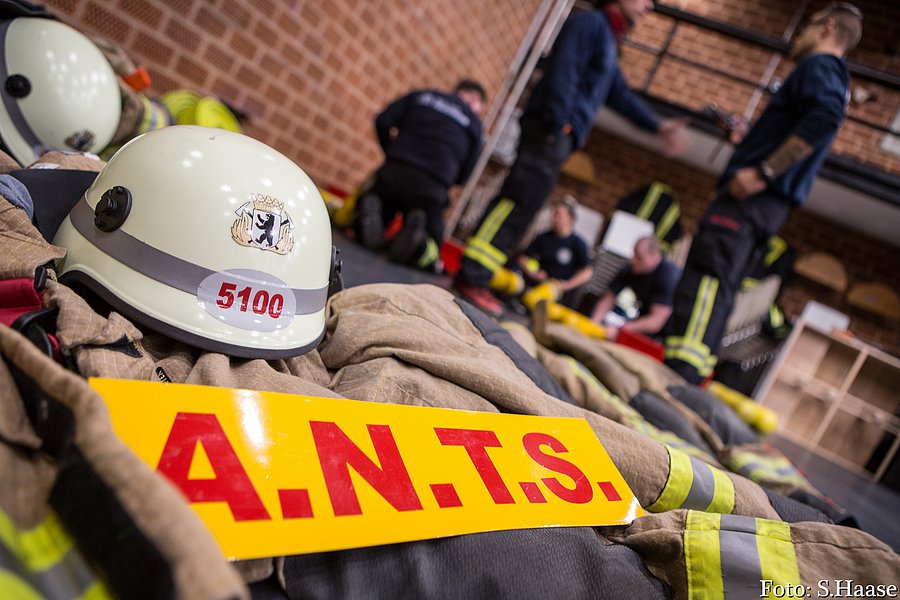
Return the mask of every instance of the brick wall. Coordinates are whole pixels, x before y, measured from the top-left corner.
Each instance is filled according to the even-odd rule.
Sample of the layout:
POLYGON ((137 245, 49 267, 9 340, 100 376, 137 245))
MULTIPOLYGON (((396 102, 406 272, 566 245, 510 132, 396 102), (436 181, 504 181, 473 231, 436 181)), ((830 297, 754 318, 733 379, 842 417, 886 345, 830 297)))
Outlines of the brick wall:
POLYGON ((335 0, 45 0, 46 5, 62 20, 84 32, 112 39, 148 68, 153 78, 153 94, 185 87, 218 97, 249 115, 248 134, 268 143, 300 164, 318 184, 352 188, 381 161, 381 153, 373 134, 373 117, 387 102, 415 87, 451 88, 461 77, 474 77, 492 93, 497 90, 534 14, 540 0, 432 0, 428 2, 335 0))
MULTIPOLYGON (((771 59, 778 56, 757 46, 737 41, 683 22, 677 27, 669 48, 671 54, 741 78, 746 82, 737 82, 723 74, 716 74, 671 57, 662 60, 655 76, 647 87, 648 68, 656 61, 652 54, 640 48, 626 47, 622 59, 623 68, 631 84, 654 95, 696 110, 701 110, 712 102, 733 113, 744 113, 754 94, 753 83, 760 82, 771 59)), ((875 0, 856 0, 856 4, 865 12, 863 40, 849 56, 851 60, 895 74, 900 71, 900 44, 897 40, 900 17, 900 3, 875 0)), ((780 39, 787 30, 799 3, 769 0, 710 2, 703 0, 682 0, 678 4, 682 9, 718 20, 743 26, 780 39)), ((900 156, 886 152, 880 148, 885 133, 848 120, 842 129, 831 151, 895 174, 900 174, 900 156)), ((855 88, 866 88, 874 98, 863 104, 851 104, 849 115, 888 128, 900 109, 900 92, 860 79, 853 82, 855 88)), ((652 14, 640 22, 630 35, 631 39, 655 50, 662 49, 675 21, 660 14, 652 14)), ((776 79, 784 80, 793 68, 792 60, 782 58, 775 72, 776 79)), ((751 112, 755 118, 765 106, 769 95, 765 95, 751 112)), ((805 14, 810 15, 827 3, 815 0, 805 14)))

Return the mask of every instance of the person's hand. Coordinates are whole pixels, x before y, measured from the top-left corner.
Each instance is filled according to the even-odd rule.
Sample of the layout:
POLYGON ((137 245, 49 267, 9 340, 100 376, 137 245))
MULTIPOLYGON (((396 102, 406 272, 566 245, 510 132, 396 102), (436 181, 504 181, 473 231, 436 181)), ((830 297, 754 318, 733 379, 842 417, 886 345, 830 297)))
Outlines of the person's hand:
POLYGON ((548 274, 542 269, 532 273, 532 277, 539 282, 545 282, 548 278, 548 274))
POLYGON ((755 167, 745 167, 736 171, 727 185, 729 195, 735 199, 742 200, 759 193, 765 190, 767 186, 766 182, 755 167))
POLYGON ((742 141, 749 129, 748 121, 743 116, 732 116, 729 121, 729 130, 728 137, 730 142, 734 144, 738 144, 742 141))
POLYGON ((683 118, 674 118, 664 119, 661 123, 657 134, 663 146, 663 152, 666 157, 671 158, 680 155, 689 148, 690 142, 686 130, 686 126, 689 120, 686 116, 683 118))
POLYGON ((619 334, 620 328, 615 326, 609 325, 603 325, 606 335, 606 339, 610 341, 616 341, 619 334))

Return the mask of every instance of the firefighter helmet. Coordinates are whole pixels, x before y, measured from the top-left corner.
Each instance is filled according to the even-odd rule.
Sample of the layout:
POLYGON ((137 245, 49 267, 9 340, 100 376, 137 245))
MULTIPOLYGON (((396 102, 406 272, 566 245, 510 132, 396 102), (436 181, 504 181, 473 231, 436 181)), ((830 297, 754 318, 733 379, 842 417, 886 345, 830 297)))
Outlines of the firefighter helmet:
POLYGON ((292 161, 261 142, 235 132, 196 126, 174 126, 152 131, 130 141, 115 154, 60 227, 53 243, 68 250, 59 266, 60 282, 84 285, 133 320, 176 339, 204 349, 240 357, 274 359, 298 355, 316 346, 324 333, 325 311, 333 262, 330 224, 324 203, 311 179, 292 161))
POLYGON ((106 58, 92 41, 71 27, 55 20, 44 18, 23 17, 0 22, 0 82, 0 138, 6 150, 22 165, 31 164, 47 150, 98 152, 108 144, 119 123, 121 107, 121 96, 117 78, 106 58))

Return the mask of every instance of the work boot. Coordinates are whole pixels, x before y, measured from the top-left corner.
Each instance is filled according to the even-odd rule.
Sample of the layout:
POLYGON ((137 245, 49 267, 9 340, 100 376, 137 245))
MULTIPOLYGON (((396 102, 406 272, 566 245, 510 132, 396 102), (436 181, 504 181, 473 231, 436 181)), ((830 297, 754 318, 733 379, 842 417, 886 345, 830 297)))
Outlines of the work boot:
POLYGON ((390 260, 397 263, 408 265, 415 264, 426 244, 427 239, 426 224, 426 216, 424 211, 420 209, 414 209, 403 216, 403 227, 391 241, 388 252, 390 260))
POLYGON ((503 313, 503 306, 499 301, 487 288, 471 286, 457 282, 456 287, 463 299, 469 302, 489 315, 499 319, 503 313))
POLYGON ((366 192, 357 200, 355 229, 360 243, 365 247, 374 251, 379 251, 385 247, 384 225, 382 215, 382 208, 381 199, 375 194, 371 192, 366 192))

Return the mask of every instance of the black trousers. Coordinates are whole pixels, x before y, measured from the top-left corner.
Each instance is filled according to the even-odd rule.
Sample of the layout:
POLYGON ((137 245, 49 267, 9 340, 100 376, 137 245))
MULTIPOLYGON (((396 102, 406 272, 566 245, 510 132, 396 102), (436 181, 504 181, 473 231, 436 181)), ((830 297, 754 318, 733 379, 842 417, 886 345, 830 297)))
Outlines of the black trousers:
POLYGON ((404 215, 414 209, 422 209, 426 215, 426 229, 430 237, 439 245, 443 242, 444 226, 443 212, 449 203, 447 186, 416 167, 397 162, 387 162, 377 171, 374 192, 381 198, 383 223, 387 226, 398 212, 404 215))
POLYGON ((567 159, 573 148, 573 139, 571 135, 548 134, 541 123, 526 119, 521 122, 521 136, 518 147, 516 160, 505 180, 498 195, 492 200, 474 233, 467 241, 458 278, 463 284, 487 288, 494 272, 505 265, 510 255, 520 241, 536 215, 555 186, 561 165, 567 159))
POLYGON ((752 261, 765 246, 767 239, 779 231, 790 214, 792 206, 789 201, 768 191, 743 200, 737 200, 722 192, 714 200, 702 218, 698 232, 692 244, 681 279, 676 290, 672 315, 663 331, 666 348, 664 362, 695 385, 711 373, 716 363, 716 358, 734 302, 734 297, 747 270, 752 267, 752 261))

